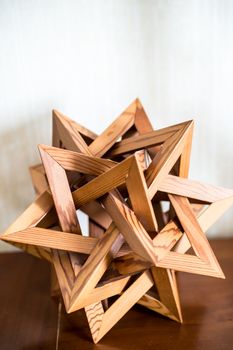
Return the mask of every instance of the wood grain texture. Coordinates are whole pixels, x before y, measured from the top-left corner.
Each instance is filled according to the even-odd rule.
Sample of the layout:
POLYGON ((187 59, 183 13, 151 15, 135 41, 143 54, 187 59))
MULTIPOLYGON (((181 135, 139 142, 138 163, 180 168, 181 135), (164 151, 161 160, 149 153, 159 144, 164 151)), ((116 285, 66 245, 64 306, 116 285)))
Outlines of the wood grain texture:
POLYGON ((124 236, 132 250, 146 259, 154 263, 156 262, 156 254, 150 237, 132 210, 127 206, 122 198, 119 193, 115 191, 110 194, 102 201, 107 211, 114 221, 119 230, 124 236))
POLYGON ((126 181, 127 191, 128 189, 129 196, 133 210, 140 221, 143 225, 147 231, 155 232, 158 230, 158 226, 152 204, 149 198, 147 191, 148 190, 143 172, 138 162, 137 156, 135 158, 130 167, 126 181))
POLYGON ((86 184, 72 193, 73 199, 77 209, 78 208, 84 205, 90 201, 98 198, 125 183, 128 172, 132 162, 135 156, 133 156, 126 159, 119 164, 113 168, 97 177, 86 184))
POLYGON ((35 246, 44 247, 81 253, 86 254, 90 254, 93 249, 96 245, 99 240, 93 237, 85 237, 78 235, 70 233, 59 231, 34 227, 23 230, 13 233, 2 238, 5 242, 12 242, 23 243, 35 246))
POLYGON ((73 312, 84 306, 82 302, 86 297, 89 291, 93 289, 97 284, 103 275, 109 265, 111 261, 117 253, 123 243, 123 240, 118 230, 113 223, 105 233, 102 238, 99 239, 95 247, 92 251, 90 255, 85 263, 82 267, 76 279, 72 290, 70 303, 69 312, 73 312))
POLYGON ((128 130, 129 130, 134 123, 135 113, 137 106, 137 101, 134 101, 134 102, 130 104, 126 110, 105 130, 103 132, 100 136, 93 141, 89 147, 90 152, 94 155, 100 157, 104 155, 118 139, 121 136, 128 130))
POLYGON ((153 148, 151 147, 160 145, 165 142, 167 138, 173 135, 175 131, 179 130, 179 126, 175 127, 169 127, 162 129, 157 130, 148 132, 147 133, 131 137, 117 142, 107 154, 109 157, 113 157, 124 154, 137 151, 138 150, 146 148, 153 148))
POLYGON ((8 229, 2 239, 20 246, 36 256, 49 260, 54 266, 58 282, 54 293, 59 299, 59 287, 67 313, 74 313, 83 307, 85 311, 93 340, 96 344, 122 317, 137 302, 144 306, 176 321, 182 322, 182 317, 175 271, 186 272, 224 278, 223 273, 204 233, 233 203, 233 191, 187 179, 189 167, 193 127, 193 120, 155 131, 140 101, 136 99, 113 123, 102 132, 99 136, 57 111, 53 110, 53 146, 39 145, 43 164, 32 168, 32 178, 38 197, 19 219, 8 229), (84 237, 78 221, 77 211, 81 210, 88 215, 90 237, 84 237), (168 210, 163 209, 163 200, 168 202, 168 210), (112 303, 107 299, 113 295, 116 300, 112 303), (194 254, 186 254, 189 248, 193 248, 194 254))
POLYGON ((115 323, 119 321, 132 306, 152 287, 153 283, 151 276, 148 272, 144 272, 114 303, 111 307, 107 310, 102 318, 101 326, 99 330, 97 335, 96 342, 98 342, 112 327, 115 323))
MULTIPOLYGON (((70 150, 75 151, 84 152, 91 155, 91 153, 83 138, 80 133, 80 129, 78 125, 73 121, 59 112, 55 110, 53 112, 53 121, 54 125, 53 130, 54 130, 53 135, 53 145, 57 147, 60 147, 61 141, 64 146, 64 147, 70 150)), ((83 127, 82 130, 83 132, 83 127)))
POLYGON ((62 168, 66 170, 79 172, 84 174, 93 175, 97 176, 109 170, 114 167, 117 163, 111 160, 94 157, 90 155, 72 151, 49 146, 45 145, 39 145, 40 149, 42 149, 54 159, 62 168))
POLYGON ((152 199, 158 189, 159 184, 162 182, 163 177, 167 175, 174 165, 176 161, 177 161, 183 150, 188 133, 189 135, 189 130, 192 126, 192 121, 186 123, 183 127, 164 142, 163 147, 160 152, 158 152, 152 161, 146 172, 145 177, 146 175, 147 184, 149 188, 149 195, 152 199))
POLYGON ((187 236, 197 256, 205 263, 210 265, 210 266, 219 277, 225 278, 220 266, 209 244, 207 239, 200 226, 193 212, 190 204, 187 198, 179 196, 173 195, 169 195, 169 197, 180 221, 187 236))
POLYGON ((159 191, 166 192, 171 194, 175 194, 180 196, 187 197, 208 203, 210 203, 233 196, 233 190, 216 186, 211 185, 200 182, 171 175, 167 175, 158 187, 159 191))

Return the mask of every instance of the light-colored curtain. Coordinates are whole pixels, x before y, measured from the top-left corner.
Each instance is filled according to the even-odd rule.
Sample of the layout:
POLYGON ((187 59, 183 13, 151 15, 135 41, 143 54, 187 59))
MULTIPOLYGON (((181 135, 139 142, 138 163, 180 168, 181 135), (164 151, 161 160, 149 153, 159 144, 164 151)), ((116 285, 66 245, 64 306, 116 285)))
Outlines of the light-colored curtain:
MULTIPOLYGON (((4 230, 24 209, 31 201, 34 196, 27 167, 39 161, 37 147, 38 143, 50 143, 51 129, 51 109, 56 108, 99 133, 135 98, 139 96, 156 128, 194 118, 196 124, 195 128, 190 177, 214 184, 233 188, 233 2, 229 0, 153 0, 110 0, 106 1, 46 0, 37 1, 21 0, 0 0, 0 138, 1 142, 0 155, 0 231, 4 230)), ((208 234, 221 237, 233 234, 233 213, 231 210, 208 234)))

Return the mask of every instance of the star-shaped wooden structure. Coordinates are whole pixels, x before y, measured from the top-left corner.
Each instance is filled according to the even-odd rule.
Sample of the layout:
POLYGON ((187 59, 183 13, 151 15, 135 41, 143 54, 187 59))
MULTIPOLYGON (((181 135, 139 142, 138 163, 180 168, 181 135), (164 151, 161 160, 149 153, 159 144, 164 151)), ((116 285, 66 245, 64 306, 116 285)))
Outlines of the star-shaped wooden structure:
POLYGON ((141 304, 174 320, 182 322, 182 316, 176 280, 176 271, 180 271, 224 278, 224 275, 204 233, 233 203, 233 190, 213 186, 187 179, 188 175, 193 125, 193 120, 154 131, 138 98, 99 136, 68 118, 57 111, 53 111, 53 146, 39 145, 42 164, 30 168, 32 180, 37 194, 36 199, 14 223, 4 232, 1 239, 17 246, 36 256, 50 261, 53 266, 67 312, 73 312, 84 307, 94 343, 98 342, 135 303, 141 304), (89 216, 89 232, 82 232, 79 222, 79 209, 89 216), (114 302, 108 305, 107 300, 113 296, 118 296, 114 302), (167 211, 163 211, 163 201, 170 205, 167 211), (191 247, 194 253, 187 253, 191 247))

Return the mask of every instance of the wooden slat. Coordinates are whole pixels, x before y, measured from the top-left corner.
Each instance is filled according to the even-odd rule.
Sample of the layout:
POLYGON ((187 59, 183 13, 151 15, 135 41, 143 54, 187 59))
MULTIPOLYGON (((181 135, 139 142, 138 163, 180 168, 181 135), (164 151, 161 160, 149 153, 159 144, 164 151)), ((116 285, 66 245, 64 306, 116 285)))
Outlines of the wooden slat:
MULTIPOLYGON (((63 115, 59 112, 55 110, 53 112, 53 121, 55 126, 56 124, 56 128, 55 132, 57 133, 57 137, 61 140, 63 145, 68 149, 74 151, 84 152, 87 154, 91 155, 91 153, 89 149, 79 131, 76 123, 67 117, 63 115)), ((53 139, 55 139, 55 136, 53 136, 53 139)))
POLYGON ((189 170, 190 164, 190 160, 192 141, 193 131, 194 125, 194 121, 190 126, 186 136, 184 147, 179 160, 179 167, 178 172, 179 176, 184 178, 188 177, 189 170))
POLYGON ((105 229, 107 229, 111 223, 112 221, 111 217, 109 215, 103 207, 96 201, 91 201, 80 208, 81 211, 88 215, 90 219, 96 223, 101 227, 105 229))
POLYGON ((166 269, 155 267, 151 268, 152 275, 156 285, 161 301, 166 308, 162 313, 171 318, 173 316, 176 321, 182 322, 182 316, 180 303, 178 289, 175 276, 170 269, 166 269), (170 313, 167 314, 167 309, 170 313))
POLYGON ((163 303, 159 300, 153 297, 146 293, 146 294, 142 296, 142 297, 137 303, 149 309, 158 313, 171 319, 175 321, 180 322, 180 320, 174 316, 174 314, 166 307, 164 303, 163 303))
POLYGON ((187 198, 179 196, 173 195, 169 195, 169 197, 178 217, 183 228, 197 256, 203 261, 210 265, 213 269, 217 271, 221 277, 225 277, 214 254, 205 235, 202 230, 193 212, 190 204, 187 198))
POLYGON ((163 143, 176 132, 179 131, 181 126, 183 126, 183 123, 171 127, 167 127, 162 129, 150 131, 146 133, 142 133, 141 135, 134 136, 123 140, 116 143, 108 153, 107 155, 110 157, 114 157, 120 155, 132 152, 145 148, 152 148, 153 146, 157 146, 162 144, 163 143))
POLYGON ((94 289, 97 284, 107 269, 111 261, 117 253, 123 243, 123 239, 115 225, 111 224, 109 228, 105 233, 102 238, 99 239, 95 247, 85 263, 82 267, 79 273, 75 282, 72 290, 70 303, 69 312, 73 312, 84 306, 83 305, 83 301, 91 290, 94 289))
POLYGON ((101 321, 101 325, 96 338, 94 342, 97 342, 117 323, 134 304, 152 287, 153 283, 151 276, 149 272, 144 272, 114 303, 104 314, 101 321))
POLYGON ((101 174, 109 170, 114 167, 117 163, 107 159, 103 159, 95 157, 81 153, 76 152, 53 147, 45 145, 40 145, 40 147, 46 152, 62 167, 66 170, 75 171, 82 173, 96 176, 101 174))
POLYGON ((62 295, 64 303, 66 310, 68 310, 69 306, 70 296, 75 277, 74 269, 69 255, 64 251, 52 250, 52 259, 58 280, 59 285, 62 295))
POLYGON ((214 270, 208 263, 204 262, 196 256, 187 254, 181 254, 174 252, 169 252, 164 259, 161 260, 157 265, 157 266, 165 268, 170 268, 179 271, 210 276, 220 278, 225 278, 223 272, 218 270, 214 270))
POLYGON ((133 161, 129 170, 128 176, 126 180, 126 184, 130 199, 133 210, 137 217, 143 225, 147 231, 155 232, 158 230, 158 226, 156 220, 151 201, 148 196, 147 191, 147 187, 144 175, 142 170, 138 162, 137 156, 136 155, 133 161))
POLYGON ((94 179, 72 193, 74 202, 77 208, 78 208, 84 205, 88 202, 102 196, 113 189, 125 183, 125 180, 132 162, 135 156, 131 156, 117 165, 113 168, 94 179))
POLYGON ((38 196, 38 198, 34 200, 35 201, 31 204, 29 206, 9 227, 3 234, 3 235, 7 235, 17 231, 22 230, 27 227, 33 227, 37 225, 46 214, 52 207, 54 203, 50 193, 49 194, 46 190, 45 192, 38 196))
POLYGON ((130 276, 125 276, 120 279, 108 283, 103 285, 104 286, 97 287, 91 290, 86 297, 82 302, 83 306, 87 306, 96 302, 102 301, 106 299, 107 298, 120 294, 127 284, 130 278, 130 276))
POLYGON ((199 200, 205 202, 210 203, 214 202, 218 200, 224 199, 227 197, 233 196, 233 190, 207 184, 200 182, 171 175, 167 175, 158 187, 159 191, 165 192, 182 196, 199 200))
POLYGON ((89 151, 94 155, 100 157, 104 155, 111 147, 117 140, 120 136, 122 136, 125 132, 131 128, 134 123, 135 113, 137 106, 137 104, 135 100, 117 119, 116 118, 112 124, 99 136, 91 143, 89 147, 89 151))
POLYGON ((152 262, 156 262, 156 253, 150 237, 132 210, 125 204, 124 200, 118 192, 115 191, 111 193, 104 199, 102 201, 107 211, 112 218, 119 230, 124 236, 127 242, 133 251, 152 262))
POLYGON ((90 237, 85 237, 78 235, 70 233, 65 232, 46 229, 34 227, 32 228, 27 228, 24 230, 13 233, 2 238, 5 242, 15 242, 28 244, 37 246, 69 251, 87 254, 90 254, 93 249, 96 245, 99 239, 90 237))
POLYGON ((49 184, 53 197, 54 202, 61 226, 63 231, 77 233, 81 234, 81 231, 72 197, 69 187, 69 185, 65 171, 46 151, 43 146, 39 146, 41 156, 46 172, 49 184))
MULTIPOLYGON (((174 221, 170 221, 155 237, 153 240, 153 246, 156 253, 156 265, 162 260, 175 245, 182 235, 182 233, 174 221)), ((134 251, 124 255, 117 259, 116 258, 115 264, 118 270, 122 274, 127 274, 131 273, 132 274, 144 270, 153 266, 153 263, 144 259, 138 254, 136 254, 134 249, 134 251)))
POLYGON ((147 184, 149 188, 149 197, 153 198, 158 189, 158 187, 162 181, 164 177, 168 174, 179 157, 183 150, 187 134, 189 132, 189 128, 192 127, 192 121, 185 123, 185 126, 173 135, 166 141, 164 142, 162 150, 159 152, 157 154, 148 168, 145 173, 147 184))

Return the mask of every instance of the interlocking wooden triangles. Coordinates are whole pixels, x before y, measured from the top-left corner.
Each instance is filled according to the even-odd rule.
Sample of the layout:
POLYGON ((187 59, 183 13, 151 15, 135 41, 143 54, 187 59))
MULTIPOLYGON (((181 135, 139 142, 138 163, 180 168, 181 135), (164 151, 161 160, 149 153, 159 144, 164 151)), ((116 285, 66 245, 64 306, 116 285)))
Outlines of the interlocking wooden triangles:
POLYGON ((99 136, 57 111, 53 110, 53 146, 40 145, 39 149, 43 163, 30 168, 31 175, 37 198, 13 224, 4 232, 1 239, 17 246, 38 257, 46 259, 53 265, 67 312, 72 312, 84 307, 94 343, 98 342, 133 305, 137 303, 182 323, 182 316, 176 279, 176 271, 186 272, 224 278, 224 275, 204 233, 233 203, 233 190, 209 185, 188 179, 193 126, 192 120, 158 130, 154 130, 139 100, 137 98, 99 136), (89 231, 82 230, 79 220, 79 210, 87 214, 89 222, 89 231), (109 307, 106 300, 115 295, 115 300, 109 307), (169 204, 168 212, 163 210, 163 200, 169 204), (195 251, 193 255, 187 253, 191 247, 195 251))

